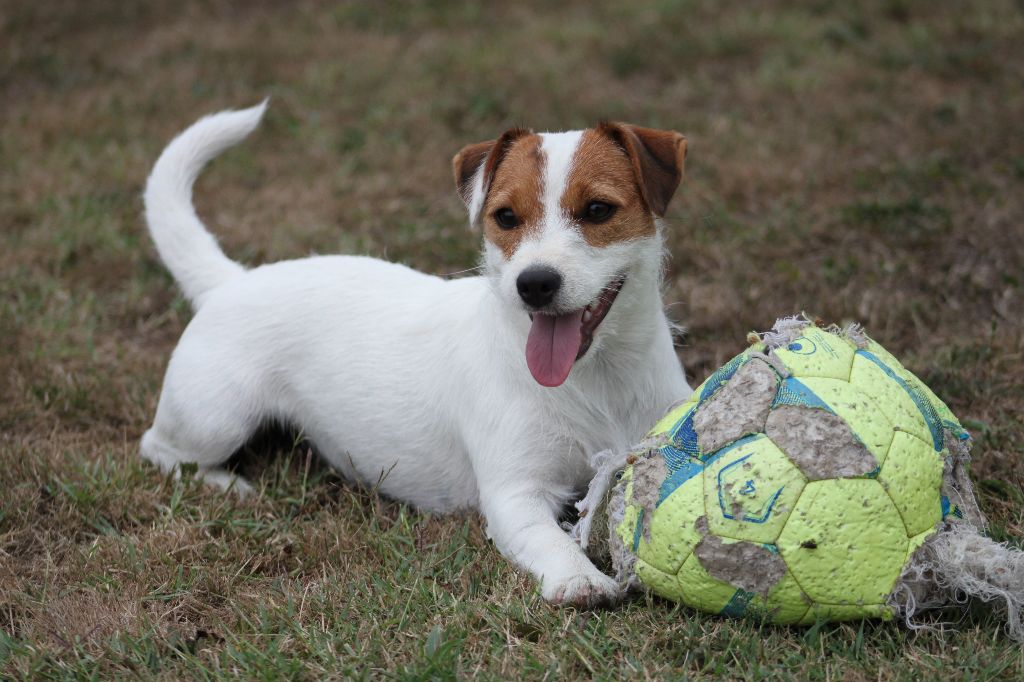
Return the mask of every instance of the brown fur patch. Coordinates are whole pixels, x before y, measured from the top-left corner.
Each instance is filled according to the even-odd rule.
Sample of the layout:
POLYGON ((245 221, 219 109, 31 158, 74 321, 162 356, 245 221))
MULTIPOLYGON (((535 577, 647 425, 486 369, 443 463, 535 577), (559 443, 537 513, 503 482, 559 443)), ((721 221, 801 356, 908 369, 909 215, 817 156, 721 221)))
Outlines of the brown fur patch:
POLYGON ((500 163, 495 170, 482 210, 481 222, 484 226, 485 237, 499 248, 507 260, 513 255, 522 239, 538 229, 543 215, 542 197, 543 155, 540 149, 541 139, 538 134, 527 134, 518 138, 511 143, 500 163), (494 219, 494 213, 503 207, 512 209, 520 221, 520 225, 512 229, 502 229, 494 219))
POLYGON ((574 156, 565 191, 560 201, 561 206, 580 226, 585 239, 591 246, 604 247, 614 243, 650 236, 656 231, 654 221, 644 201, 638 178, 627 152, 607 135, 596 129, 589 129, 584 132, 574 156), (587 205, 594 201, 601 201, 616 207, 615 213, 604 223, 590 223, 584 218, 587 205))
POLYGON ((509 129, 496 139, 467 145, 454 156, 452 161, 454 176, 458 191, 463 200, 468 204, 471 199, 472 189, 472 181, 481 164, 483 164, 484 188, 485 193, 493 180, 497 169, 516 140, 532 132, 522 128, 514 127, 509 129))

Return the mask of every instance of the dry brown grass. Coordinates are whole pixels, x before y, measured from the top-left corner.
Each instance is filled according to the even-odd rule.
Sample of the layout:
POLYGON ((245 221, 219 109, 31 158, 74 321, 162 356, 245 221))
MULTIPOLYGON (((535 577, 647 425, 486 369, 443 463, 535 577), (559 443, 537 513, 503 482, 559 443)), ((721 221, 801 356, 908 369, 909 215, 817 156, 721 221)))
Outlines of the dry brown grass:
POLYGON ((490 9, 446 3, 231 3, 15 2, 0 7, 0 331, 0 676, 365 676, 389 672, 401 677, 691 675, 866 679, 922 676, 1021 677, 1024 659, 982 612, 971 612, 954 633, 913 635, 892 625, 860 624, 793 630, 705 617, 650 599, 599 614, 551 609, 488 547, 475 518, 434 519, 345 486, 286 441, 256 447, 254 470, 267 494, 242 504, 162 477, 137 461, 136 443, 153 411, 164 363, 189 316, 143 233, 138 196, 150 165, 170 135, 203 113, 274 97, 268 120, 257 136, 216 163, 199 184, 198 206, 230 254, 250 263, 334 251, 386 256, 438 274, 474 266, 477 236, 467 233, 447 165, 454 150, 516 124, 559 130, 609 118, 680 129, 690 137, 688 176, 668 216, 672 260, 666 296, 674 316, 689 327, 681 357, 697 381, 743 346, 745 333, 800 309, 834 320, 858 319, 946 399, 979 439, 973 471, 996 537, 1024 537, 1024 296, 1024 140, 1019 129, 1024 103, 1024 15, 1019 1, 946 4, 893 0, 864 3, 697 2, 506 4, 490 9))

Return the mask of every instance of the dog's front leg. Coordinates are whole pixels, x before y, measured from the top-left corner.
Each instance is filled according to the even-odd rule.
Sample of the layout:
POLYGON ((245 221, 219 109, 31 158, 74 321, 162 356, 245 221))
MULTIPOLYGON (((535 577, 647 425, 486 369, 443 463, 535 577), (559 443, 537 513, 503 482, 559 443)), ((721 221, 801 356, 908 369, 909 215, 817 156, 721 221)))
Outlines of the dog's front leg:
POLYGON ((599 571, 580 548, 559 525, 557 519, 558 510, 541 491, 526 490, 514 492, 494 486, 488 491, 481 489, 481 508, 486 520, 488 534, 503 555, 528 571, 541 582, 542 597, 552 603, 591 605, 615 601, 621 594, 616 581, 599 571))

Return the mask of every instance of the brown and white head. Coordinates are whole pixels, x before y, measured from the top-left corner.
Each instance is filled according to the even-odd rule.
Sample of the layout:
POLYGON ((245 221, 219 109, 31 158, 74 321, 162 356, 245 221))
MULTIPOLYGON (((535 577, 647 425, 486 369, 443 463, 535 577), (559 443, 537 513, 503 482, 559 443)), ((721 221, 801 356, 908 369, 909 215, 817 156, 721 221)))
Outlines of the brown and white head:
POLYGON ((659 291, 663 247, 659 222, 682 177, 687 142, 682 134, 619 123, 604 123, 582 131, 537 134, 520 128, 509 129, 497 139, 466 146, 453 159, 456 184, 469 210, 470 224, 483 228, 485 272, 492 279, 502 300, 531 324, 526 344, 526 361, 536 381, 545 386, 558 386, 566 380, 575 362, 585 357, 589 349, 598 347, 616 324, 630 324, 628 306, 660 306, 659 291))

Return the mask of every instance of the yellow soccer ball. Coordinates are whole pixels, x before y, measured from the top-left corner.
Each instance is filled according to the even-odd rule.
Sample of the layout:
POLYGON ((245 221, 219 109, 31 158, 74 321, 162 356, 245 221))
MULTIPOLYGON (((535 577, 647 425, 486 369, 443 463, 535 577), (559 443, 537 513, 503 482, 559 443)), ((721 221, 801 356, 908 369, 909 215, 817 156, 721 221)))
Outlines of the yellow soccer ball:
POLYGON ((755 615, 779 623, 808 623, 820 619, 891 618, 897 611, 891 597, 913 553, 945 521, 963 517, 962 504, 951 503, 943 478, 954 452, 966 451, 967 433, 947 407, 915 376, 859 329, 821 328, 806 320, 786 320, 708 378, 685 403, 671 410, 650 432, 643 451, 622 474, 610 504, 613 553, 620 574, 627 572, 654 593, 704 611, 734 616, 755 615))

